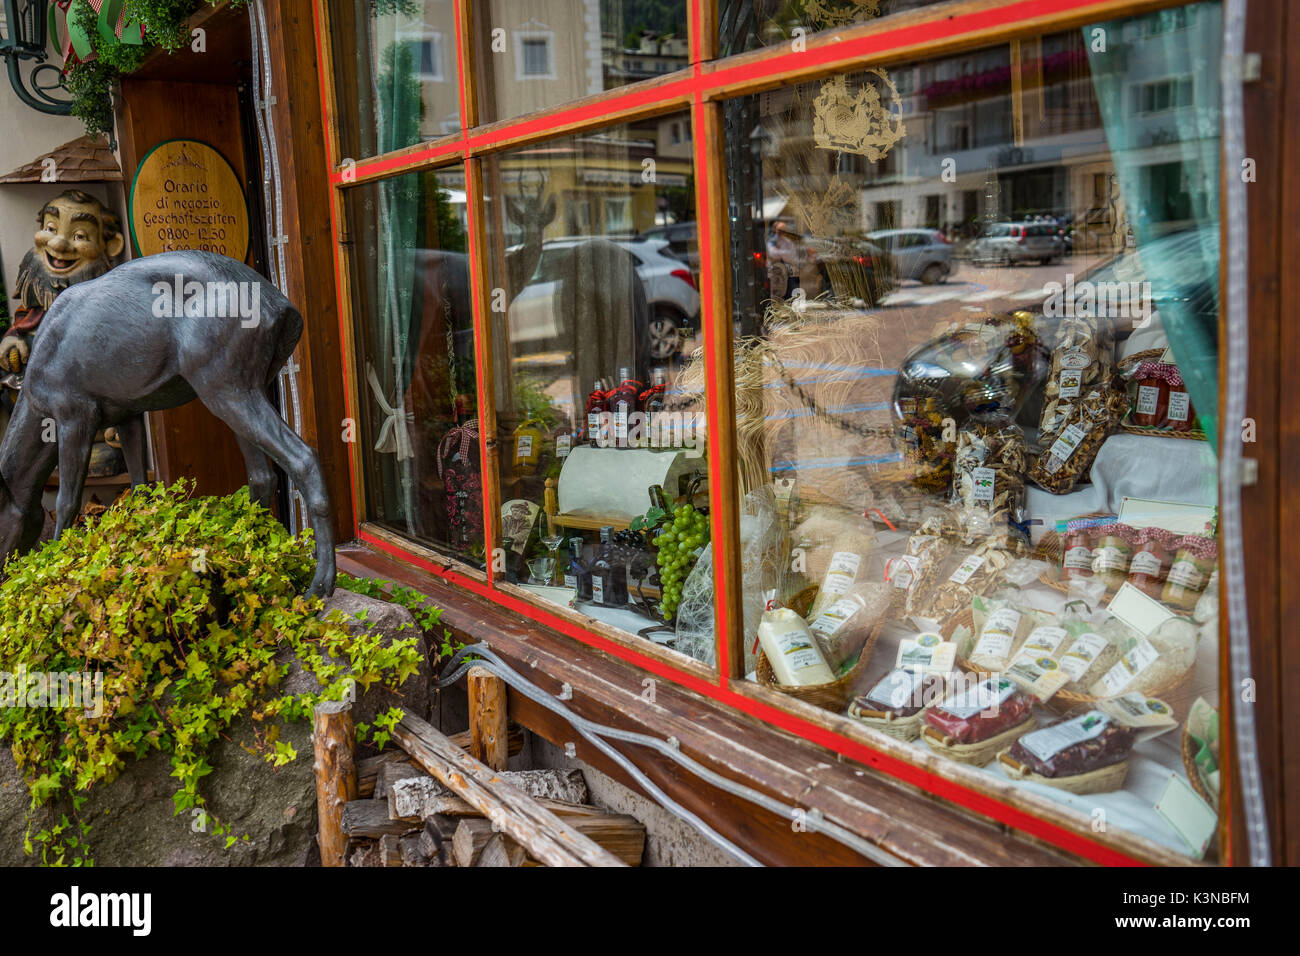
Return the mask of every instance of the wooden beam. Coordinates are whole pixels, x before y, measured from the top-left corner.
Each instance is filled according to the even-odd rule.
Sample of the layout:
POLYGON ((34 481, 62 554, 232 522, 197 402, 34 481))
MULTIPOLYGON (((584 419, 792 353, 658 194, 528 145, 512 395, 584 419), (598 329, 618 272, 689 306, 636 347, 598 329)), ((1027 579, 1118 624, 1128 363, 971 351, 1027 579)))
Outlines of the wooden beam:
MULTIPOLYGON (((375 796, 380 773, 384 766, 390 764, 411 764, 411 757, 403 751, 394 749, 386 751, 375 756, 364 758, 357 762, 358 788, 357 798, 370 798, 375 796)), ((509 756, 513 757, 522 752, 525 739, 524 730, 516 724, 510 724, 507 740, 509 756)), ((449 735, 449 740, 462 749, 470 749, 470 734, 469 730, 449 735)), ((378 796, 383 799, 386 795, 381 791, 378 796)))
POLYGON ((347 839, 342 827, 343 810, 349 802, 357 799, 358 783, 354 756, 355 734, 349 701, 332 701, 318 704, 314 711, 313 745, 315 758, 314 765, 317 793, 318 837, 323 867, 343 867, 345 862, 347 839))
POLYGON ((527 849, 532 857, 550 866, 622 866, 615 857, 541 806, 532 798, 500 779, 499 775, 455 746, 431 725, 408 712, 393 730, 393 739, 433 776, 462 797, 527 849))
POLYGON ((470 754, 494 770, 503 771, 507 769, 508 757, 508 723, 505 682, 484 667, 474 666, 468 671, 467 686, 470 727, 470 754))

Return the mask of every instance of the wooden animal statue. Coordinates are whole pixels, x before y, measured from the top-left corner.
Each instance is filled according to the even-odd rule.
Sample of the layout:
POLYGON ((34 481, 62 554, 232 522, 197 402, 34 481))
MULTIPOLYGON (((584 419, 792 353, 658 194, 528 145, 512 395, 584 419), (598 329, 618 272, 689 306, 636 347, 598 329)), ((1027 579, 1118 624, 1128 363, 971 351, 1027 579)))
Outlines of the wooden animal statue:
POLYGON ((316 570, 308 594, 326 596, 333 592, 336 571, 329 499, 317 455, 285 424, 266 394, 302 334, 303 318, 278 289, 246 265, 213 252, 177 251, 132 260, 95 279, 69 287, 53 302, 33 340, 22 391, 0 448, 0 562, 35 545, 43 523, 41 492, 57 461, 60 475, 56 514, 56 537, 73 523, 79 510, 93 437, 100 427, 117 426, 133 487, 147 478, 143 413, 181 406, 197 397, 234 431, 246 463, 251 498, 269 507, 276 479, 267 456, 284 468, 302 492, 315 530, 316 570), (58 442, 44 441, 52 420, 58 442))

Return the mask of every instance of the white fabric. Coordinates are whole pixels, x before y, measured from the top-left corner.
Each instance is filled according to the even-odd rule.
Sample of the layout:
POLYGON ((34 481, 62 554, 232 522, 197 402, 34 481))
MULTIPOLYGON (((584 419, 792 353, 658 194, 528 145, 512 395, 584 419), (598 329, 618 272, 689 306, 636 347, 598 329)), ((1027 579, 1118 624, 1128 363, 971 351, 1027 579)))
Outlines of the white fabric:
POLYGON ((1042 522, 1031 526, 1034 542, 1047 530, 1054 530, 1056 521, 1096 512, 1117 513, 1124 497, 1141 498, 1209 506, 1217 505, 1217 462, 1210 445, 1203 441, 1167 438, 1119 432, 1109 437, 1100 448, 1090 473, 1091 483, 1077 485, 1074 491, 1063 495, 1054 495, 1032 485, 1027 486, 1027 508, 1030 518, 1042 522))

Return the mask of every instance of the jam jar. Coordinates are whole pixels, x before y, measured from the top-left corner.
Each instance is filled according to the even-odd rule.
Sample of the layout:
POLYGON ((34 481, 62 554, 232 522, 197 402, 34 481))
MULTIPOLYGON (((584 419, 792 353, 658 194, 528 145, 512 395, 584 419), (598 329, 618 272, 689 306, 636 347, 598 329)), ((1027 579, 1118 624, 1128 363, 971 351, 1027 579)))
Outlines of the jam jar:
POLYGON ((1134 552, 1129 565, 1128 582, 1153 598, 1160 599, 1162 588, 1170 563, 1171 556, 1169 547, 1173 537, 1167 532, 1158 528, 1140 529, 1135 535, 1133 542, 1134 552))
POLYGON ((1170 388, 1167 371, 1173 367, 1155 362, 1144 362, 1138 367, 1135 377, 1137 384, 1137 392, 1132 419, 1137 426, 1156 428, 1164 425, 1168 408, 1170 388))
POLYGON ((1067 580, 1092 577, 1094 553, 1091 530, 1087 522, 1079 521, 1069 521, 1066 526, 1063 544, 1063 578, 1067 580))
POLYGON ((1187 535, 1177 540, 1175 557, 1169 568, 1165 585, 1160 598, 1166 605, 1185 611, 1192 611, 1205 588, 1215 567, 1217 550, 1214 538, 1198 535, 1187 535))
POLYGON ((1132 546, 1130 542, 1131 529, 1124 525, 1112 524, 1097 529, 1097 541, 1094 553, 1092 569, 1094 574, 1105 580, 1107 591, 1116 591, 1127 579, 1132 551, 1132 546))

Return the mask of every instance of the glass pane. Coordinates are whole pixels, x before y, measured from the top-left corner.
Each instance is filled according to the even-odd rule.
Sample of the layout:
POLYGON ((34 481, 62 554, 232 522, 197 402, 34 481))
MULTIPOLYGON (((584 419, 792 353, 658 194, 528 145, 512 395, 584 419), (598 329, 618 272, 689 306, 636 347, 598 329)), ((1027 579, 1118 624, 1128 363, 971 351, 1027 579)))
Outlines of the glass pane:
POLYGON ((799 41, 820 32, 869 21, 903 11, 938 3, 943 0, 715 0, 718 6, 719 54, 725 56, 761 47, 789 44, 793 50, 799 41))
POLYGON ((454 0, 329 0, 330 28, 342 158, 364 159, 461 130, 460 119, 454 0))
POLYGON ((689 115, 672 114, 492 155, 484 161, 487 228, 504 549, 497 571, 510 583, 621 629, 713 663, 713 590, 707 520, 707 471, 702 361, 690 358, 700 341, 693 172, 689 157, 666 147, 671 127, 689 130, 689 115))
POLYGON ((475 35, 480 108, 483 122, 503 120, 611 89, 685 69, 689 64, 687 0, 488 0, 478 6, 475 35))
POLYGON ((1214 860, 1217 799, 1217 580, 1215 425, 1221 14, 1217 4, 1205 4, 775 90, 724 104, 737 352, 738 456, 745 513, 768 515, 769 546, 789 555, 788 562, 744 569, 745 642, 750 680, 858 718, 866 733, 902 738, 918 754, 943 754, 945 772, 980 785, 1016 781, 1028 800, 1064 813, 1087 834, 1214 860), (763 612, 771 590, 783 605, 763 612))
POLYGON ((360 395, 359 428, 368 519, 475 566, 484 565, 482 485, 476 392, 476 362, 467 257, 465 194, 442 184, 436 171, 420 171, 346 190, 347 229, 353 241, 352 288, 358 354, 356 368, 360 395))

